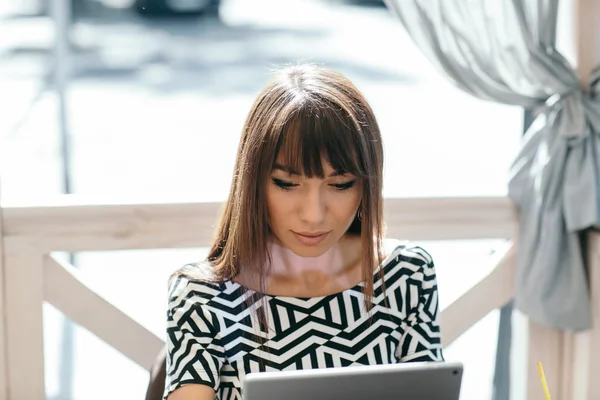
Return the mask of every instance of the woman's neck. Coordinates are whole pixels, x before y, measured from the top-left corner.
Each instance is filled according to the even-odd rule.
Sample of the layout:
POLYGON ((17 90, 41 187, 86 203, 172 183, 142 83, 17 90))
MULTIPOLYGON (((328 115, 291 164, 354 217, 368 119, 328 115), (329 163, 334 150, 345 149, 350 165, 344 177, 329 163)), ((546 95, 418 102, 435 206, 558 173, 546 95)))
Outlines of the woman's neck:
POLYGON ((266 281, 266 285, 269 293, 277 294, 282 293, 292 293, 296 296, 316 296, 334 293, 354 286, 362 281, 362 254, 360 242, 360 237, 350 236, 345 236, 322 255, 317 257, 301 257, 276 242, 270 243, 269 248, 271 256, 271 262, 266 281))
POLYGON ((359 284, 362 280, 362 249, 360 237, 348 235, 344 237, 322 255, 317 257, 303 257, 299 256, 275 241, 269 242, 269 249, 271 261, 264 281, 265 287, 261 287, 261 278, 250 271, 242 270, 239 276, 234 280, 244 286, 257 291, 266 291, 267 294, 283 296, 300 297, 315 297, 339 292, 359 284))
POLYGON ((361 254, 360 237, 352 236, 345 236, 323 254, 317 257, 303 257, 296 254, 276 241, 269 242, 269 252, 271 256, 271 263, 268 269, 269 275, 295 277, 314 275, 331 276, 335 276, 355 265, 360 258, 361 254))

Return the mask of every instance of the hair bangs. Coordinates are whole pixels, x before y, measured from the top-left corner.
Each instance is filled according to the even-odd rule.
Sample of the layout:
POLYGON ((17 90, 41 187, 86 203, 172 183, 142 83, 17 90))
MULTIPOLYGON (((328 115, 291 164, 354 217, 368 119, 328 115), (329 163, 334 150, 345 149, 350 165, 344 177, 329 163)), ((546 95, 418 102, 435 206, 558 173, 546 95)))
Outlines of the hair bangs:
POLYGON ((310 178, 317 177, 321 179, 325 178, 323 161, 327 162, 337 173, 345 174, 350 173, 362 178, 367 174, 362 153, 359 127, 353 122, 351 116, 342 116, 343 109, 336 111, 329 107, 319 105, 319 109, 305 106, 296 111, 283 126, 279 134, 274 162, 272 168, 277 164, 286 167, 290 173, 297 174, 310 178))

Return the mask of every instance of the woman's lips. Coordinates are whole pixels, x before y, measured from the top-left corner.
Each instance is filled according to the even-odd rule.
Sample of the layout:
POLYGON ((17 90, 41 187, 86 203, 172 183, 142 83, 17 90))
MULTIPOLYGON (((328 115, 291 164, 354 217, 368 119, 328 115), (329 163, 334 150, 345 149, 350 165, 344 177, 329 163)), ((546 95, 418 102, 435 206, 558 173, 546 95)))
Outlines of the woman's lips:
POLYGON ((329 232, 311 234, 313 233, 299 233, 292 231, 297 240, 302 244, 306 246, 314 246, 320 243, 328 236, 329 232))

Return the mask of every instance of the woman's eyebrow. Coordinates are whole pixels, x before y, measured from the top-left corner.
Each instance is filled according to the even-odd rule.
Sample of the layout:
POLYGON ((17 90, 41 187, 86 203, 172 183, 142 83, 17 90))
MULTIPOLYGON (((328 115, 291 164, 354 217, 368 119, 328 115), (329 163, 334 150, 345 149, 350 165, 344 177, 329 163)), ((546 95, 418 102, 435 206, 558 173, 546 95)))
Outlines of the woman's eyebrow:
POLYGON ((275 164, 273 169, 282 171, 290 175, 298 175, 299 177, 300 173, 299 172, 295 170, 290 167, 279 164, 275 164))
MULTIPOLYGON (((299 172, 290 167, 279 164, 275 164, 273 169, 282 171, 290 175, 298 176, 302 175, 299 172)), ((341 176, 345 176, 343 175, 347 174, 341 171, 334 171, 328 175, 329 178, 334 177, 341 176)))

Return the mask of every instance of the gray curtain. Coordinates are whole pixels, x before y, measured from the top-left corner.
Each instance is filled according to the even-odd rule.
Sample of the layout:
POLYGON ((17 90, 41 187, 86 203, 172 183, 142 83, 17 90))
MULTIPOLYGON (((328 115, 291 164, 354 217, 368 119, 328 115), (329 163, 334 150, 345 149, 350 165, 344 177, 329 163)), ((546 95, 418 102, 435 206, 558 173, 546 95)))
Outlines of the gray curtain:
MULTIPOLYGON (((597 79, 593 80, 592 86, 583 90, 573 69, 554 46, 558 0, 388 0, 387 5, 399 18, 411 37, 430 60, 451 80, 466 92, 485 100, 537 109, 538 116, 525 135, 523 145, 511 168, 508 186, 509 194, 518 208, 519 225, 516 292, 513 305, 532 319, 555 328, 576 331, 588 329, 591 325, 589 297, 580 233, 587 228, 599 225, 599 152, 600 104, 596 101, 597 79)), ((518 132, 505 132, 512 136, 518 132)))
POLYGON ((386 0, 389 9, 396 14, 414 41, 434 65, 457 86, 476 97, 505 104, 522 106, 538 115, 526 132, 521 149, 511 168, 508 183, 508 191, 518 210, 519 226, 515 299, 501 311, 493 396, 494 400, 509 399, 509 356, 511 341, 511 315, 513 305, 533 320, 558 329, 577 331, 591 328, 591 320, 587 277, 584 264, 582 232, 588 228, 600 226, 599 177, 599 161, 600 105, 597 100, 600 87, 600 68, 593 72, 590 88, 582 88, 574 70, 555 47, 558 0, 386 0))

